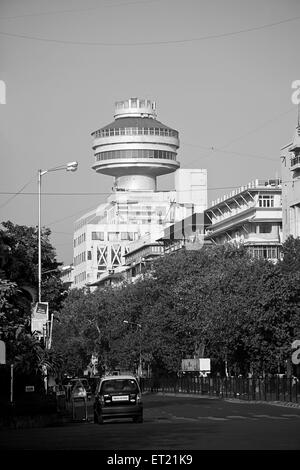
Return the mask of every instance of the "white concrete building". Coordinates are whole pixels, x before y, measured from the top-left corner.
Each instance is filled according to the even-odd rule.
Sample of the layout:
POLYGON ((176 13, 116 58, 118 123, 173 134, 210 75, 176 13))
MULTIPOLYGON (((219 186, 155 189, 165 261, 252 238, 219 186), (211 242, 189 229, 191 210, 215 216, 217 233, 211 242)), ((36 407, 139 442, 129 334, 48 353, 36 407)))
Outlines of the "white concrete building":
POLYGON ((281 149, 282 171, 282 193, 283 215, 283 238, 284 242, 290 234, 295 238, 300 237, 300 115, 298 118, 298 124, 294 136, 293 141, 281 149))
POLYGON ((281 193, 282 189, 281 180, 276 179, 272 180, 261 180, 257 179, 247 185, 237 189, 213 202, 209 208, 204 212, 209 220, 209 225, 206 230, 205 239, 215 244, 221 244, 228 242, 243 244, 248 247, 251 255, 257 258, 263 258, 273 260, 279 259, 280 255, 280 249, 282 242, 282 206, 281 193))
POLYGON ((92 168, 98 173, 114 177, 113 192, 105 202, 76 221, 74 235, 74 287, 81 287, 92 283, 125 264, 124 256, 130 249, 130 244, 146 236, 150 242, 155 240, 164 228, 197 212, 203 212, 207 206, 207 173, 205 169, 181 169, 177 156, 179 145, 179 136, 177 131, 163 124, 156 119, 156 105, 153 101, 136 98, 117 102, 113 122, 92 133, 95 159, 92 168), (157 191, 157 176, 175 172, 175 189, 170 191, 157 191))

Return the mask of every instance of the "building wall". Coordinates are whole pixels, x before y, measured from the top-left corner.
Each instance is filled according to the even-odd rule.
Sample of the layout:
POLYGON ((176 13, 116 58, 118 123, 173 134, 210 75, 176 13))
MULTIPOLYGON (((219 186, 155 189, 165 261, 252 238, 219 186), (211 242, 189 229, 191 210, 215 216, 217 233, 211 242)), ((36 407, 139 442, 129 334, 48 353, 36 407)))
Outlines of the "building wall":
POLYGON ((193 214, 195 209, 193 204, 180 204, 176 202, 176 191, 156 192, 148 192, 144 194, 139 192, 114 193, 109 197, 107 203, 99 206, 96 210, 85 215, 76 222, 74 236, 74 282, 73 287, 79 288, 96 281, 105 271, 112 270, 125 264, 124 255, 130 250, 143 243, 145 238, 148 242, 154 241, 161 235, 164 228, 193 214))
POLYGON ((271 259, 278 259, 280 255, 280 249, 282 241, 282 211, 281 182, 273 180, 256 180, 253 182, 240 188, 226 196, 218 199, 217 202, 207 209, 206 213, 210 219, 210 223, 206 230, 205 240, 209 240, 216 244, 222 244, 228 242, 246 245, 253 256, 271 259))
POLYGON ((175 173, 175 189, 178 203, 186 203, 184 204, 193 203, 195 206, 195 212, 199 213, 203 212, 207 207, 207 169, 178 169, 175 173))
POLYGON ((293 144, 291 143, 281 149, 281 159, 282 179, 283 183, 282 192, 283 216, 283 238, 284 242, 290 234, 294 237, 300 237, 300 187, 299 168, 293 171, 291 164, 294 154, 290 149, 293 144))

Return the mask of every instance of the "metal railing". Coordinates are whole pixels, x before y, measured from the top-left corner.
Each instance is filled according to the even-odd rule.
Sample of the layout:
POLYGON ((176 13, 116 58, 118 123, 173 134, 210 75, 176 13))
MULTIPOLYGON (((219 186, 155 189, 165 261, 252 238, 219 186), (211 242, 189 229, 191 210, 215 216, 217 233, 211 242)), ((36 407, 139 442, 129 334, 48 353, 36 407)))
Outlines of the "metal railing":
POLYGON ((201 377, 184 375, 176 378, 166 377, 157 379, 153 378, 142 378, 141 385, 143 391, 170 393, 174 393, 178 394, 183 393, 206 395, 224 398, 236 398, 244 400, 293 402, 296 403, 300 402, 300 384, 299 380, 293 377, 282 377, 254 378, 232 377, 223 378, 219 377, 201 377))
POLYGON ((167 128, 160 128, 128 127, 123 128, 117 128, 101 129, 96 131, 92 134, 94 138, 105 137, 117 136, 128 135, 152 135, 168 137, 173 137, 178 138, 179 133, 175 130, 167 128))

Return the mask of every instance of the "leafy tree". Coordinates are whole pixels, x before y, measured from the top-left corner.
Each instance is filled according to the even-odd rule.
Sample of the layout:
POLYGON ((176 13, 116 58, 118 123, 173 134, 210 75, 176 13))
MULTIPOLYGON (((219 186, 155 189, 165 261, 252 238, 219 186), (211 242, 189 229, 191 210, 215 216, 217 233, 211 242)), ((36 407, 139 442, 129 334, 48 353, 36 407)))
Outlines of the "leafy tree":
MULTIPOLYGON (((18 286, 31 293, 31 296, 37 299, 38 271, 37 272, 38 258, 38 234, 37 227, 31 227, 16 225, 9 221, 2 223, 3 229, 0 230, 0 243, 2 255, 1 260, 1 277, 17 283, 18 286)), ((42 300, 49 301, 49 306, 50 310, 58 310, 66 294, 65 289, 61 281, 58 268, 62 263, 57 262, 55 250, 50 242, 51 231, 47 228, 43 228, 41 232, 42 278, 42 300)))

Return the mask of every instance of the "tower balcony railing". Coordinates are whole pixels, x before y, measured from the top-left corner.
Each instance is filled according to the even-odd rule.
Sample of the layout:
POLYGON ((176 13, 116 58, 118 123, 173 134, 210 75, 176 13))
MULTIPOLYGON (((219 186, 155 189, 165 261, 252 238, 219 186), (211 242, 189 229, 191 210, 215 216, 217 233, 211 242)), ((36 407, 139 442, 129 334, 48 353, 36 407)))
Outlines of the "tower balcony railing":
POLYGON ((157 150, 133 149, 128 149, 126 150, 120 150, 101 152, 95 154, 95 160, 98 161, 110 160, 129 159, 164 159, 169 160, 176 161, 176 153, 167 151, 157 150))
POLYGON ((96 131, 92 134, 94 138, 105 137, 117 136, 132 135, 152 135, 168 137, 174 137, 178 138, 179 135, 178 132, 172 129, 161 128, 135 127, 127 127, 123 128, 115 128, 100 130, 96 131))

